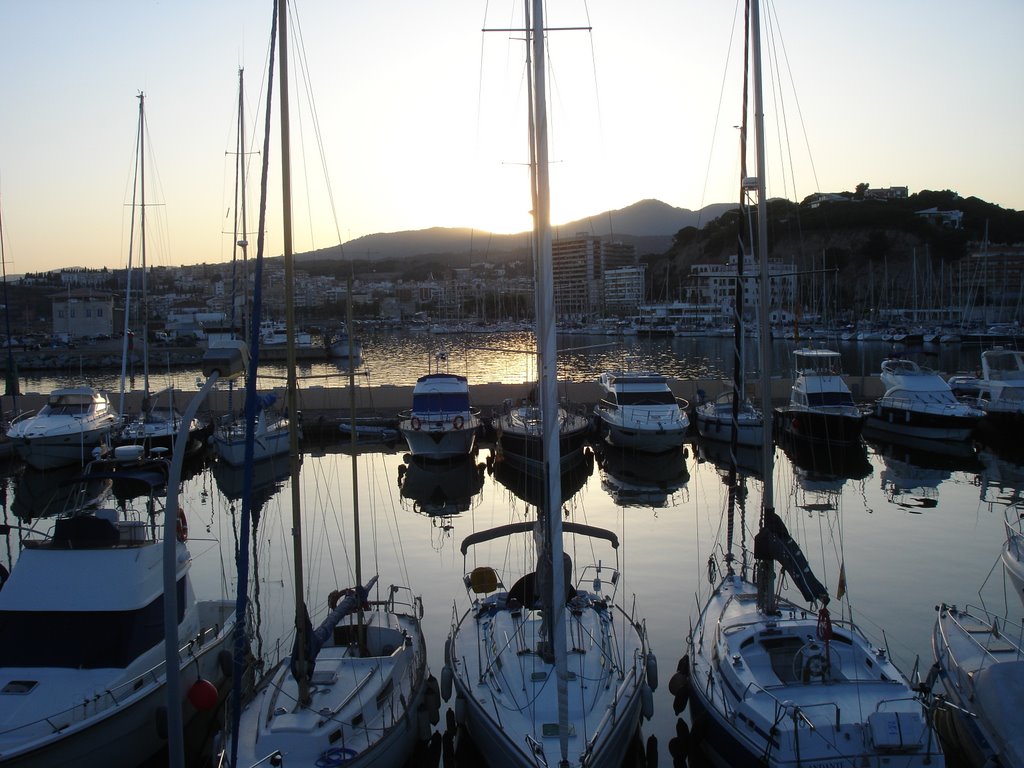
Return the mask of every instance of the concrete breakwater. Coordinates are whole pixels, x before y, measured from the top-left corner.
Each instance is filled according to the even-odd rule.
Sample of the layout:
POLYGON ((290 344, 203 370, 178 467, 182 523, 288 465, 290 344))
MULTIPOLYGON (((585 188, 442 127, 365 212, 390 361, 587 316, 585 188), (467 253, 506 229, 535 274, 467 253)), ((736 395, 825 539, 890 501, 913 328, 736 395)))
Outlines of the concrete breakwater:
MULTIPOLYGON (((345 386, 303 386, 300 379, 299 406, 303 416, 303 423, 312 427, 318 424, 336 426, 337 420, 351 418, 349 387, 345 386)), ((397 421, 397 414, 411 407, 413 387, 385 385, 357 386, 354 391, 356 418, 397 421)), ((517 402, 529 397, 532 387, 528 385, 496 383, 470 384, 471 401, 484 417, 500 412, 505 400, 517 402)), ((730 382, 714 379, 697 380, 668 380, 674 395, 694 403, 700 389, 711 399, 728 388, 730 382)), ((225 388, 210 392, 199 413, 218 415, 241 409, 244 395, 238 388, 231 394, 225 388)), ((589 410, 600 400, 600 388, 596 382, 559 384, 560 397, 589 410)), ((846 380, 857 402, 866 402, 881 396, 883 387, 877 377, 861 377, 847 376, 846 380)), ((45 404, 48 393, 32 392, 18 396, 17 408, 19 412, 36 411, 45 404)), ((776 378, 771 381, 771 401, 778 406, 789 401, 791 379, 776 378)), ((125 412, 137 414, 141 405, 141 392, 133 391, 125 394, 125 412)), ((173 395, 175 405, 181 410, 185 409, 196 392, 176 390, 173 395)), ((284 407, 286 399, 283 383, 273 390, 278 396, 277 406, 284 407)), ((748 396, 755 400, 761 397, 756 382, 747 385, 748 396)), ((119 405, 118 393, 109 393, 115 408, 119 405)), ((4 398, 4 411, 10 412, 10 398, 4 398)), ((160 403, 166 403, 167 394, 160 394, 160 403)))

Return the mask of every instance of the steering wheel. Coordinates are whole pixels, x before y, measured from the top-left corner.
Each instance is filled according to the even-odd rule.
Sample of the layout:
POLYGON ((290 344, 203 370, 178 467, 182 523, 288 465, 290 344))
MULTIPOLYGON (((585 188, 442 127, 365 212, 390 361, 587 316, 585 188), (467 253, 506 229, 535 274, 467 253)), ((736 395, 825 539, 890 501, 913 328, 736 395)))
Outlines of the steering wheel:
POLYGON ((838 656, 834 655, 826 656, 822 644, 816 640, 811 640, 805 644, 796 652, 793 662, 793 676, 806 684, 817 678, 823 681, 831 676, 832 671, 840 669, 840 662, 838 656))

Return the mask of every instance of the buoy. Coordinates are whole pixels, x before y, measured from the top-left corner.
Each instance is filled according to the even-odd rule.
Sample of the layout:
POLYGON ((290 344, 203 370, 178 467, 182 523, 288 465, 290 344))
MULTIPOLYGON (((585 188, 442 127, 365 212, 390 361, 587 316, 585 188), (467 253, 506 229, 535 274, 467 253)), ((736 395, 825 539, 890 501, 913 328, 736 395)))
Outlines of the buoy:
POLYGON ((657 660, 655 654, 650 651, 647 657, 646 677, 647 683, 650 687, 652 692, 658 688, 658 673, 657 660))
POLYGON ((451 697, 453 682, 453 674, 451 669, 446 663, 442 668, 440 686, 440 690, 443 700, 447 702, 451 697))
POLYGON ((417 714, 418 740, 424 742, 429 740, 432 729, 429 721, 428 708, 426 702, 422 702, 417 708, 417 714))
POLYGON ((187 696, 189 701, 196 710, 203 711, 207 711, 216 707, 218 700, 218 692, 216 686, 209 681, 202 678, 198 678, 189 689, 187 696))
POLYGON ((437 725, 439 721, 440 705, 441 698, 437 679, 432 675, 426 680, 425 701, 431 725, 437 725))
POLYGON ((670 740, 668 745, 669 753, 673 758, 673 762, 679 761, 680 763, 684 761, 689 753, 690 739, 690 729, 684 720, 678 719, 676 726, 676 735, 670 740))
POLYGON ((188 542, 188 523, 183 509, 179 509, 177 513, 176 532, 177 540, 182 543, 188 542))
POLYGON ((644 684, 641 689, 641 696, 642 714, 645 719, 649 720, 653 715, 654 708, 653 701, 653 693, 650 686, 644 684))

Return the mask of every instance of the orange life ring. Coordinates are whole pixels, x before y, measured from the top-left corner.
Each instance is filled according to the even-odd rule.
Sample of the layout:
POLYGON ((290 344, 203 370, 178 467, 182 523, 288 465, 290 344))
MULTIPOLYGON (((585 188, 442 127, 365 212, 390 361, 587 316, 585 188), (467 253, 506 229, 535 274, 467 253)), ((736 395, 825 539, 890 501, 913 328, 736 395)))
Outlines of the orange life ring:
POLYGON ((421 423, 420 419, 414 416, 410 421, 413 430, 419 431, 421 428, 421 423))
POLYGON ((177 513, 176 532, 177 541, 184 543, 188 541, 188 526, 187 519, 183 510, 179 509, 177 513))
POLYGON ((458 415, 453 418, 453 426, 457 431, 463 428, 465 422, 463 416, 458 415))

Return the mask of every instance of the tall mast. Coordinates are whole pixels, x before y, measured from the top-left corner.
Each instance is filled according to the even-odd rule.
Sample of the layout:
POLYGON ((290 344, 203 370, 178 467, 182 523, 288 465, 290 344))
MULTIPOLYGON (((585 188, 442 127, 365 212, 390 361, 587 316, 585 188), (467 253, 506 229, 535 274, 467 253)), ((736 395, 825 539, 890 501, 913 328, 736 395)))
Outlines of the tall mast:
MULTIPOLYGON (((295 603, 297 615, 298 651, 297 667, 304 670, 307 661, 304 657, 306 644, 303 590, 304 581, 301 524, 301 491, 299 483, 300 456, 298 442, 296 360, 295 352, 294 267, 291 218, 289 105, 287 37, 287 0, 279 0, 279 77, 281 108, 282 190, 287 342, 287 405, 290 422, 289 426, 293 552, 295 575, 295 603)), ((309 682, 305 674, 297 675, 299 704, 304 707, 310 704, 309 682)))
POLYGON ((17 414, 17 397, 20 393, 18 375, 11 342, 11 332, 6 269, 6 260, 4 247, 2 213, 2 203, 0 203, 0 268, 2 268, 3 286, 3 299, 5 310, 5 331, 7 343, 7 361, 5 394, 12 397, 12 414, 17 414))
MULTIPOLYGON (((751 0, 751 30, 753 58, 754 111, 757 183, 757 222, 758 226, 757 247, 760 273, 759 288, 759 324, 760 384, 764 423, 762 448, 764 465, 761 525, 769 512, 774 512, 773 488, 773 446, 770 420, 772 416, 771 403, 771 335, 769 325, 770 288, 767 253, 767 226, 764 137, 764 125, 759 13, 758 0, 751 0)), ((764 589, 763 598, 768 602, 762 606, 767 613, 774 610, 773 589, 764 589)), ((760 563, 762 570, 775 567, 770 560, 760 563)))
POLYGON ((122 342, 122 352, 118 417, 119 421, 124 417, 125 407, 126 387, 128 356, 131 349, 129 345, 131 338, 132 272, 134 252, 135 218, 136 203, 140 188, 139 182, 140 172, 140 165, 143 156, 142 141, 144 114, 144 94, 140 92, 137 96, 139 100, 139 112, 136 142, 135 169, 132 192, 129 249, 128 248, 125 303, 122 342))
MULTIPOLYGON (((240 68, 238 74, 238 110, 236 176, 238 181, 236 185, 236 225, 234 235, 236 249, 240 249, 242 254, 242 313, 241 323, 243 330, 247 327, 245 313, 248 303, 247 254, 248 241, 246 179, 247 161, 244 138, 245 129, 244 106, 244 70, 240 68)), ((237 302, 235 288, 237 284, 233 283, 231 328, 234 332, 235 320, 234 313, 237 302)))
MULTIPOLYGON (((747 196, 747 166, 746 161, 747 147, 748 71, 749 44, 744 46, 744 67, 740 135, 740 182, 737 230, 737 258, 733 312, 734 326, 733 391, 731 413, 730 459, 728 482, 728 503, 726 565, 729 573, 733 573, 733 546, 736 499, 737 495, 739 418, 741 405, 745 399, 745 382, 743 353, 744 337, 743 321, 744 303, 744 263, 748 251, 746 235, 749 231, 747 196)), ((745 40, 749 41, 749 30, 745 28, 745 40)), ((745 19, 745 24, 749 24, 749 19, 745 19)))
POLYGON ((247 251, 248 242, 246 176, 247 161, 244 138, 245 127, 244 116, 244 70, 239 69, 239 103, 238 107, 239 123, 238 129, 239 161, 239 174, 241 197, 239 208, 241 212, 241 237, 235 240, 237 245, 242 251, 242 316, 241 321, 243 330, 248 328, 245 313, 249 306, 248 301, 248 274, 247 251))
POLYGON ((568 761, 568 705, 565 624, 564 616, 565 594, 561 513, 560 436, 557 395, 557 354, 553 282, 553 268, 548 157, 543 0, 533 0, 532 37, 533 65, 533 101, 536 191, 534 216, 537 245, 537 326, 544 466, 546 492, 542 511, 543 567, 550 568, 551 602, 545 609, 550 636, 549 647, 554 656, 561 758, 565 765, 568 761))
POLYGON ((148 408, 149 402, 148 333, 147 278, 145 219, 146 212, 145 193, 145 136, 144 93, 140 93, 138 97, 140 101, 139 108, 140 119, 139 126, 139 141, 140 161, 139 165, 140 207, 140 262, 142 274, 141 314, 143 373, 143 392, 142 409, 144 413, 148 408))

